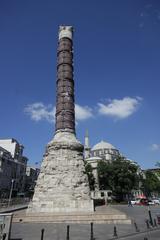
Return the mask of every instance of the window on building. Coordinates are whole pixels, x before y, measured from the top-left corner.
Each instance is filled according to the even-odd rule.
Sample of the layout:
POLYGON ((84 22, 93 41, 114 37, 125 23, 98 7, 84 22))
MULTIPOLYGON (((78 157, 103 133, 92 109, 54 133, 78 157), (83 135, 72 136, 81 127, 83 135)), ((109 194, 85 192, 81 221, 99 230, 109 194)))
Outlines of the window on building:
POLYGON ((101 192, 101 197, 104 197, 104 192, 101 192))
POLYGON ((108 192, 108 196, 109 198, 112 194, 112 192, 108 192))

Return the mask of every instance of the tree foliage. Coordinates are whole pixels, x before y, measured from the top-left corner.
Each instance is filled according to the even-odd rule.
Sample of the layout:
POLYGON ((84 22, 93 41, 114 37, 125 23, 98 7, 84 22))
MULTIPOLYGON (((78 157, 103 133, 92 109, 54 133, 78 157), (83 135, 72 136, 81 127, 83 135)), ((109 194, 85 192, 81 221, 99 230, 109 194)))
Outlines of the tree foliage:
POLYGON ((91 164, 86 162, 85 165, 85 171, 88 177, 89 184, 90 188, 90 190, 94 190, 95 188, 95 179, 93 173, 93 169, 91 165, 91 164))
POLYGON ((157 173, 157 175, 151 171, 149 170, 148 169, 145 173, 145 177, 142 182, 142 189, 144 192, 146 196, 150 197, 154 191, 155 192, 160 193, 160 181, 158 175, 157 173))
POLYGON ((114 195, 118 197, 121 201, 122 200, 124 195, 129 194, 130 194, 132 189, 137 189, 138 187, 139 179, 138 168, 137 164, 134 163, 122 157, 120 157, 115 160, 111 162, 107 162, 101 161, 99 162, 97 167, 99 182, 100 189, 111 189, 114 195))

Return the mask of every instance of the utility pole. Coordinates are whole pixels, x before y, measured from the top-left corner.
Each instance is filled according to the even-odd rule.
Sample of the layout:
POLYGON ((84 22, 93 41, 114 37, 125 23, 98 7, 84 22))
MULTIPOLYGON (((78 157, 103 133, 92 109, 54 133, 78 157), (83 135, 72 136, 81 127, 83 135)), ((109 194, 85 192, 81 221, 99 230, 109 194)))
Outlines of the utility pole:
POLYGON ((13 178, 11 181, 11 185, 9 197, 8 204, 8 208, 10 206, 11 198, 12 197, 13 185, 15 180, 13 178))

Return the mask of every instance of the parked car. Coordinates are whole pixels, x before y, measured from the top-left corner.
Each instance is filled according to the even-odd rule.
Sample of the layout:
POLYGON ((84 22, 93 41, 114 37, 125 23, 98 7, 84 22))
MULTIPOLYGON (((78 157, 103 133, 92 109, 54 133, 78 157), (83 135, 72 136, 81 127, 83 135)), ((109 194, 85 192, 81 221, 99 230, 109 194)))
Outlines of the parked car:
POLYGON ((148 200, 145 198, 139 198, 141 199, 137 199, 135 205, 143 206, 147 206, 148 204, 148 200))
POLYGON ((134 205, 135 205, 137 200, 135 199, 133 200, 131 200, 131 204, 134 205))
POLYGON ((148 205, 155 205, 155 202, 152 200, 148 200, 148 205))
POLYGON ((160 200, 158 199, 152 199, 153 202, 158 205, 160 204, 160 200))

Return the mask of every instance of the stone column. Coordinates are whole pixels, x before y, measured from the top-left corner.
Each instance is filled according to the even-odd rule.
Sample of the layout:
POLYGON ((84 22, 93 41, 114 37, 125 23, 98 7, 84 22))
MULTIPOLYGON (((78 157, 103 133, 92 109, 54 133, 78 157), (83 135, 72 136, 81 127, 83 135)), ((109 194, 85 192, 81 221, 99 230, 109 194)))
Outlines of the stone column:
POLYGON ((57 89, 56 110, 56 131, 67 131, 75 133, 75 121, 74 100, 74 91, 73 70, 73 56, 72 47, 73 43, 72 42, 73 28, 68 26, 61 26, 59 30, 59 39, 57 57, 57 89))
POLYGON ((57 73, 57 87, 56 110, 56 125, 54 139, 49 143, 48 143, 35 189, 33 200, 30 204, 28 209, 28 213, 54 213, 87 212, 93 212, 93 200, 91 200, 88 180, 84 165, 83 152, 83 145, 76 139, 75 132, 75 123, 74 100, 73 64, 72 41, 72 36, 73 30, 71 26, 60 26, 59 33, 58 58, 57 73))

